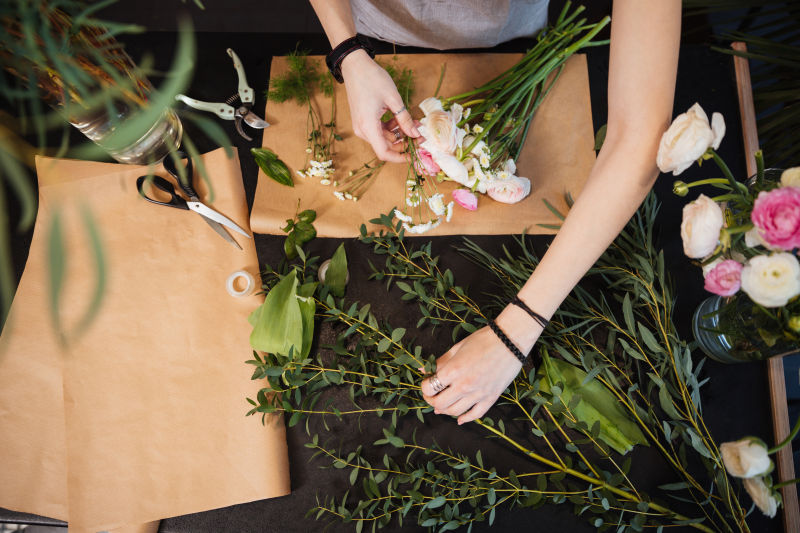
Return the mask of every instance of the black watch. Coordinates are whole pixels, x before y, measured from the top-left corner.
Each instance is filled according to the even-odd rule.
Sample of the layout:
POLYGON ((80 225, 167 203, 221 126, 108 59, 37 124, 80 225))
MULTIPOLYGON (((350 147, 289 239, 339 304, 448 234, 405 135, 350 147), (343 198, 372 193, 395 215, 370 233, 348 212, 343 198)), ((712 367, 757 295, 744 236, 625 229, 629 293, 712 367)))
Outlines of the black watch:
POLYGON ((375 58, 375 52, 368 38, 361 34, 356 34, 355 36, 345 40, 334 48, 326 57, 326 63, 332 75, 340 83, 344 82, 341 71, 341 63, 346 56, 352 52, 361 49, 367 52, 371 58, 375 58))

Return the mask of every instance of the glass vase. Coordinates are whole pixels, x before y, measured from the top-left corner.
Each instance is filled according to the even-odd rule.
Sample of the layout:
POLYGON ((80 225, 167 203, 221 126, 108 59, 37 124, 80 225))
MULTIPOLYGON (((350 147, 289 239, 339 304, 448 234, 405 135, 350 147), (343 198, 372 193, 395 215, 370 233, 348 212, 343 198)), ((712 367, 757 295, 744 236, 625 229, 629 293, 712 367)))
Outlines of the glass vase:
POLYGON ((139 138, 127 145, 122 147, 105 144, 105 140, 111 137, 118 128, 125 127, 126 120, 134 116, 140 109, 122 102, 115 102, 113 114, 105 109, 69 119, 70 123, 120 163, 145 165, 158 163, 172 150, 180 146, 183 130, 181 121, 174 111, 170 109, 165 110, 152 126, 143 133, 139 138))
POLYGON ((708 357, 723 363, 735 363, 766 359, 770 357, 784 355, 796 351, 798 347, 795 343, 780 337, 780 330, 771 335, 767 332, 776 328, 764 323, 764 318, 754 313, 754 303, 741 293, 729 298, 712 296, 701 302, 693 316, 692 327, 695 339, 702 350, 708 357), (764 340, 772 336, 772 342, 764 340))

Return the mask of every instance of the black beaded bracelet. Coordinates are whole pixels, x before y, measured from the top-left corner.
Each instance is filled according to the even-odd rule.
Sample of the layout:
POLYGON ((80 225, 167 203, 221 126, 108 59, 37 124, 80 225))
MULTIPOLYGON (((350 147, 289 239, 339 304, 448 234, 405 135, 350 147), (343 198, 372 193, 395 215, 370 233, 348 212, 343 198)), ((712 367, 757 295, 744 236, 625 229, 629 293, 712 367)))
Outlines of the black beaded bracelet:
POLYGON ((550 321, 546 319, 541 315, 532 310, 530 307, 517 296, 511 303, 519 307, 528 313, 542 328, 546 328, 550 321))
POLYGON ((527 356, 520 351, 517 347, 505 334, 499 327, 493 319, 488 323, 491 329, 520 362, 524 364, 527 356))
POLYGON ((375 52, 370 42, 366 36, 359 34, 355 36, 345 40, 335 47, 326 57, 326 63, 332 75, 340 83, 344 82, 341 71, 341 64, 344 58, 349 54, 360 49, 364 49, 371 58, 375 58, 375 52))

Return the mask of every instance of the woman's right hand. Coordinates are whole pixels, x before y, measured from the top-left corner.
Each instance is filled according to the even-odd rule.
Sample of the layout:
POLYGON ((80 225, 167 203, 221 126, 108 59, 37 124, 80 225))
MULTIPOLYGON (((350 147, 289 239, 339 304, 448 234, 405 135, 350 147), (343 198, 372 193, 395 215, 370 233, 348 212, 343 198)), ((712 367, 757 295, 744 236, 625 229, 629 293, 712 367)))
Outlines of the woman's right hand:
POLYGON ((392 162, 408 162, 408 155, 399 153, 393 147, 393 143, 388 139, 380 118, 387 110, 392 113, 402 109, 400 113, 394 114, 397 124, 405 135, 415 138, 419 133, 408 110, 404 108, 404 103, 387 71, 379 65, 363 50, 358 50, 351 53, 342 61, 341 68, 349 103, 354 134, 370 143, 379 159, 392 162))

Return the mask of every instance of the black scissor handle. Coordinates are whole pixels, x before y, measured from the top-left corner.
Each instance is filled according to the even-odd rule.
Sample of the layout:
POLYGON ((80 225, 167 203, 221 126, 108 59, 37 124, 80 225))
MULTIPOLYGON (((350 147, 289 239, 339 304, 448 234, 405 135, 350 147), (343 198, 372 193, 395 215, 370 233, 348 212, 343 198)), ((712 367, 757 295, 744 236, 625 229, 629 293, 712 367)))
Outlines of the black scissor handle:
POLYGON ((170 182, 163 178, 158 176, 153 176, 151 182, 152 186, 170 195, 170 200, 167 202, 158 201, 148 196, 144 191, 144 185, 148 180, 148 176, 142 176, 137 179, 136 185, 140 194, 146 200, 154 204, 188 210, 189 208, 186 201, 176 194, 174 186, 170 182))
POLYGON ((164 167, 176 180, 179 186, 190 199, 198 196, 192 185, 193 177, 193 164, 191 159, 184 151, 177 150, 167 155, 163 162, 164 167), (176 166, 176 160, 182 164, 185 171, 185 178, 181 179, 179 170, 176 166))

